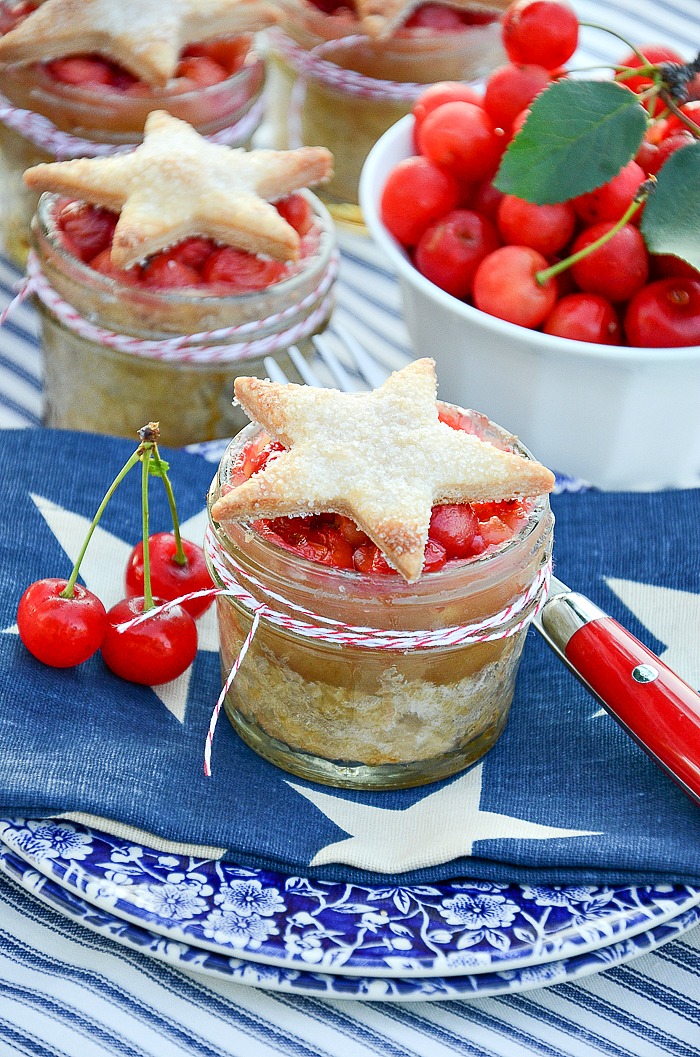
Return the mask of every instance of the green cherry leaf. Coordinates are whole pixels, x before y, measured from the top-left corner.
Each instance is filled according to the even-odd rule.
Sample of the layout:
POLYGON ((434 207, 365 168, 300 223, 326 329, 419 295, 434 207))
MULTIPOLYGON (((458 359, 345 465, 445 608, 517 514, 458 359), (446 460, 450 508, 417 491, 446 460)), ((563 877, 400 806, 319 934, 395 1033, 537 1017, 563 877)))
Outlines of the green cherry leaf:
POLYGON ((700 269, 700 140, 671 153, 658 175, 658 185, 648 201, 642 217, 641 229, 650 252, 670 254, 681 258, 697 269, 700 269))
POLYGON ((648 115, 633 93, 612 81, 590 81, 570 79, 554 82, 533 101, 527 121, 512 141, 504 155, 494 184, 500 190, 538 204, 561 202, 590 191, 609 181, 635 156, 646 130, 648 115))

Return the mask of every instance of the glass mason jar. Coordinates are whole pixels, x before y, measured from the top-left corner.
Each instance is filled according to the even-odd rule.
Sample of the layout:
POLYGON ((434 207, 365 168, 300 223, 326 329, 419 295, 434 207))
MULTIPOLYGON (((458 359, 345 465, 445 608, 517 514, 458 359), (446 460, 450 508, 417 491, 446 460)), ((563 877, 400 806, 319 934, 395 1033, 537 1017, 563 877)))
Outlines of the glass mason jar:
POLYGON ((496 15, 491 23, 465 26, 462 31, 440 33, 421 28, 399 30, 386 40, 374 41, 368 37, 358 37, 359 24, 350 10, 329 16, 305 0, 279 0, 285 15, 279 29, 269 32, 268 113, 275 147, 295 146, 295 109, 300 106, 300 144, 321 144, 333 151, 335 175, 320 193, 337 219, 361 220, 358 203, 359 176, 367 154, 383 133, 411 109, 417 93, 409 88, 396 96, 382 93, 382 82, 428 85, 443 80, 472 81, 485 75, 506 59, 500 39, 500 22, 496 15), (312 64, 304 73, 305 85, 298 85, 300 58, 314 56, 371 79, 379 97, 352 94, 350 90, 330 84, 321 69, 312 64))
MULTIPOLYGON (((67 324, 56 310, 37 297, 42 327, 45 395, 45 426, 132 437, 146 421, 160 421, 162 443, 174 446, 232 436, 249 421, 241 409, 232 405, 234 378, 239 374, 267 377, 261 352, 249 358, 196 363, 123 352, 79 333, 81 320, 117 334, 155 341, 262 321, 283 312, 288 314, 248 333, 223 339, 214 336, 208 345, 230 345, 232 358, 249 339, 264 341, 297 326, 309 335, 295 342, 308 356, 312 353, 310 335, 325 328, 332 309, 332 286, 336 270, 335 227, 325 207, 310 192, 302 192, 313 206, 317 236, 314 250, 290 277, 263 290, 221 297, 192 290, 161 290, 122 283, 87 266, 67 250, 56 228, 55 217, 58 195, 43 194, 33 224, 34 242, 42 276, 65 302, 79 314, 78 326, 67 324)), ((285 350, 293 339, 273 353, 290 379, 302 381, 285 350)))
MULTIPOLYGON (((225 710, 239 736, 260 755, 292 774, 337 787, 383 789, 417 786, 449 776, 469 766, 492 747, 505 726, 527 629, 492 641, 426 648, 395 649, 353 646, 312 639, 263 619, 225 698, 225 710)), ((249 524, 221 526, 209 518, 217 555, 226 572, 222 577, 212 563, 209 570, 220 586, 230 574, 256 598, 284 615, 300 618, 292 604, 315 613, 302 619, 320 628, 324 617, 351 625, 411 632, 470 625, 495 615, 523 596, 551 557, 553 520, 546 495, 538 498, 524 527, 496 550, 464 561, 451 562, 410 585, 398 576, 372 576, 313 563, 259 535, 249 524)), ((222 674, 225 681, 251 628, 252 613, 229 594, 217 598, 222 674)), ((224 455, 210 491, 209 510, 229 482, 237 454, 260 430, 252 425, 236 437, 224 455)), ((501 628, 503 632, 531 613, 536 603, 532 601, 501 628)), ((529 453, 516 442, 515 451, 529 458, 529 453)), ((483 416, 473 415, 474 423, 483 423, 483 416)))
MULTIPOLYGON (((256 106, 265 83, 265 64, 253 47, 253 35, 240 36, 242 66, 231 76, 218 84, 183 92, 177 78, 166 88, 159 89, 144 85, 122 92, 104 87, 84 87, 63 83, 55 79, 39 64, 0 66, 0 91, 12 106, 47 118, 59 131, 99 145, 135 145, 141 141, 146 117, 154 110, 163 109, 194 126, 202 135, 212 135, 241 122, 240 134, 225 140, 229 146, 246 146, 262 117, 262 107, 256 106)), ((36 143, 37 133, 31 137, 0 121, 0 235, 6 252, 19 266, 24 267, 29 246, 30 223, 39 197, 24 185, 22 175, 26 169, 41 162, 50 162, 74 156, 74 151, 57 153, 36 143)), ((11 2, 0 0, 0 33, 4 32, 11 2)))

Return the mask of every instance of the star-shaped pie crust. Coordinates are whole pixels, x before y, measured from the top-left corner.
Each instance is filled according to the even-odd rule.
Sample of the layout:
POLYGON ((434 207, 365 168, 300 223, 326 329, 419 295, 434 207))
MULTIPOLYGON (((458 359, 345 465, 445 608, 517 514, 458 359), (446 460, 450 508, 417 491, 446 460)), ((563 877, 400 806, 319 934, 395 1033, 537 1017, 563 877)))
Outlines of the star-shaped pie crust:
POLYGON ((537 495, 552 490, 555 476, 539 463, 499 449, 469 433, 454 429, 437 419, 435 361, 426 358, 415 361, 389 377, 381 387, 371 392, 349 393, 245 377, 235 379, 235 396, 248 415, 288 449, 269 461, 263 469, 216 501, 211 516, 222 524, 259 518, 334 512, 351 517, 409 583, 418 580, 422 570, 432 508, 435 504, 496 501, 537 495))
MULTIPOLYGON (((413 13, 424 4, 426 0, 355 0, 356 11, 363 30, 371 37, 383 39, 400 29, 413 13)), ((437 0, 446 7, 467 12, 486 12, 498 15, 504 12, 513 0, 437 0)))
POLYGON ((153 111, 147 118, 143 143, 132 152, 99 158, 83 158, 34 166, 25 172, 24 181, 34 190, 60 193, 120 212, 112 244, 111 259, 116 266, 126 268, 190 236, 201 235, 238 248, 282 260, 298 259, 301 238, 270 203, 299 189, 323 182, 332 174, 332 154, 324 147, 304 147, 288 151, 236 149, 210 143, 186 123, 162 111, 153 111))
POLYGON ((276 23, 280 17, 279 8, 265 0, 46 0, 43 4, 0 40, 0 63, 28 63, 45 61, 71 55, 95 52, 119 64, 139 79, 157 87, 163 87, 175 73, 181 51, 186 45, 260 30, 276 23))

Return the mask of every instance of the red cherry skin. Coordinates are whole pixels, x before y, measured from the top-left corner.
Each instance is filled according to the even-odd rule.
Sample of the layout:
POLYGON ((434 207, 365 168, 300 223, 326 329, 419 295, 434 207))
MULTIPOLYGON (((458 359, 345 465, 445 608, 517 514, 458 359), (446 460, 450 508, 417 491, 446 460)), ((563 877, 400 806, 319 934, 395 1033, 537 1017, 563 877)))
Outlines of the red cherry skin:
POLYGON ((213 240, 197 236, 192 236, 172 247, 168 252, 170 257, 197 271, 201 269, 208 258, 218 247, 213 240))
POLYGON ((428 114, 417 132, 417 140, 421 153, 439 167, 466 181, 477 182, 493 175, 504 146, 489 116, 481 106, 467 102, 456 101, 443 104, 428 114))
POLYGON ((651 283, 641 289, 629 303, 624 320, 625 331, 629 345, 639 347, 675 347, 700 345, 700 281, 681 277, 673 277, 651 283))
MULTIPOLYGON (((571 266, 572 275, 579 288, 588 292, 597 293, 613 302, 626 301, 642 287, 648 278, 648 256, 644 240, 637 228, 630 224, 625 224, 610 240, 571 266)), ((576 238, 571 248, 572 255, 590 245, 603 235, 608 233, 614 225, 609 221, 585 228, 576 238)))
POLYGON ((146 286, 158 289, 171 289, 201 286, 202 282, 200 274, 196 269, 184 263, 169 252, 163 252, 153 256, 143 268, 142 277, 142 282, 146 286))
MULTIPOLYGON (((197 652, 197 630, 193 619, 182 607, 176 606, 165 612, 157 613, 139 625, 122 632, 116 630, 117 626, 143 614, 144 597, 135 597, 120 601, 107 613, 107 628, 101 651, 107 667, 115 674, 128 681, 144 685, 158 685, 169 682, 183 674, 194 660, 197 652)), ((155 605, 161 605, 164 600, 154 599, 155 605)))
POLYGON ((47 665, 59 668, 73 667, 84 662, 98 650, 104 639, 107 627, 107 616, 104 605, 95 595, 82 585, 76 583, 72 599, 59 597, 68 582, 63 579, 50 578, 37 581, 26 589, 19 602, 17 613, 17 623, 21 641, 33 656, 47 665))
POLYGON ((620 321, 612 304, 600 295, 589 293, 572 293, 561 298, 545 321, 543 328, 545 333, 570 339, 609 345, 621 345, 622 331, 620 321))
POLYGON ((428 225, 456 207, 460 196, 459 184, 455 176, 443 171, 425 157, 410 157, 399 162, 389 174, 382 193, 381 202, 382 220, 392 235, 405 247, 415 246, 428 225))
MULTIPOLYGON (((151 581, 153 593, 168 602, 185 594, 214 587, 202 548, 193 542, 183 539, 182 544, 187 560, 186 565, 179 565, 175 560, 176 542, 173 532, 163 532, 149 536, 149 548, 151 581)), ((125 579, 126 597, 130 598, 143 595, 144 580, 143 545, 141 540, 133 549, 127 561, 125 579)), ((213 602, 212 596, 182 602, 182 607, 196 620, 213 602)))
MULTIPOLYGON (((685 60, 675 50, 662 44, 651 43, 647 45, 639 45, 637 50, 646 60, 645 64, 657 64, 665 62, 682 64, 685 60)), ((646 75, 633 75, 620 82, 637 94, 643 92, 653 84, 653 79, 646 75)), ((640 68, 644 64, 637 53, 630 52, 620 60, 619 66, 635 68, 640 68)), ((662 112, 665 106, 662 100, 657 97, 654 102, 654 115, 662 112)))
POLYGON ((547 268, 548 263, 542 254, 528 247, 510 245, 499 248, 482 260, 475 274, 473 286, 473 297, 475 306, 482 311, 515 324, 530 328, 537 327, 549 314, 557 299, 557 285, 555 280, 549 277, 543 285, 537 282, 536 273, 547 268))
POLYGON ((465 299, 470 295, 475 272, 482 259, 500 245, 499 235, 490 220, 471 210, 454 210, 429 226, 418 243, 415 253, 415 265, 422 274, 440 288, 458 298, 465 299))
POLYGON ((645 172, 637 162, 633 160, 626 164, 614 178, 595 190, 574 198, 572 202, 577 215, 588 224, 606 221, 618 221, 631 203, 637 190, 645 177, 645 172))
POLYGON ((541 65, 550 70, 563 65, 574 53, 577 47, 579 23, 573 8, 560 0, 519 0, 509 6, 504 16, 502 27, 503 44, 511 62, 524 64, 528 63, 541 65))
POLYGON ((92 85, 111 86, 114 80, 112 70, 109 63, 98 56, 87 55, 83 56, 75 56, 57 59, 47 63, 46 68, 49 73, 55 80, 75 86, 92 85))
POLYGON ((574 210, 569 202, 536 205, 513 195, 504 195, 498 207, 497 223, 501 235, 505 243, 529 246, 545 256, 549 257, 561 250, 569 241, 573 234, 576 222, 574 210))
POLYGON ((475 88, 461 82, 446 81, 433 84, 428 87, 417 100, 413 108, 413 114, 415 119, 414 138, 417 134, 417 131, 427 116, 439 106, 447 102, 462 101, 481 105, 481 93, 475 88))
POLYGON ((201 274, 206 284, 228 286, 232 288, 231 293, 261 290, 280 281, 285 276, 286 266, 284 262, 258 256, 231 246, 224 246, 215 250, 205 262, 201 274))
POLYGON ((550 74, 545 68, 536 64, 517 65, 507 64, 493 71, 487 81, 483 104, 494 124, 508 132, 519 115, 551 82, 550 74))
POLYGON ((278 212, 297 232, 301 236, 306 235, 312 228, 314 219, 313 210, 310 203, 301 194, 293 194, 276 202, 275 206, 278 212))

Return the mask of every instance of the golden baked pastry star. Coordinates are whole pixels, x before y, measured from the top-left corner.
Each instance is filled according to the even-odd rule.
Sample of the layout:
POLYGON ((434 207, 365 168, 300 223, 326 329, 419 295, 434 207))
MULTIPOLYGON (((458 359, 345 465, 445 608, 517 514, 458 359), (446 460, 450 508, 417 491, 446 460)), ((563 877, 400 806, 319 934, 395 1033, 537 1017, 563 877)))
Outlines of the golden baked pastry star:
POLYGON ((256 31, 276 23, 280 17, 278 8, 265 0, 47 0, 0 41, 0 63, 27 63, 51 60, 70 55, 95 52, 119 64, 138 78, 154 86, 163 87, 175 73, 181 50, 189 44, 256 31))
POLYGON ((419 359, 391 375, 379 389, 364 393, 348 393, 239 376, 235 382, 235 397, 251 417, 288 449, 266 463, 265 468, 217 500, 212 509, 214 519, 223 524, 255 518, 301 515, 333 511, 351 517, 409 583, 418 579, 422 570, 432 508, 435 504, 496 501, 551 492, 555 476, 541 464, 501 450, 464 431, 456 430, 437 419, 435 361, 419 359))
MULTIPOLYGON (((363 29, 370 37, 385 38, 402 27, 409 18, 427 0, 355 0, 355 8, 363 29)), ((502 14, 513 0, 438 0, 445 6, 458 11, 502 14)))
POLYGON ((26 171, 23 179, 32 189, 68 195, 121 213, 114 235, 110 259, 124 269, 190 236, 201 235, 244 250, 284 260, 296 259, 299 255, 300 237, 271 204, 296 190, 322 182, 332 174, 332 154, 324 147, 305 147, 286 151, 264 150, 249 151, 209 143, 189 125, 163 111, 154 111, 147 118, 143 143, 132 152, 101 158, 83 158, 34 166, 26 171))

